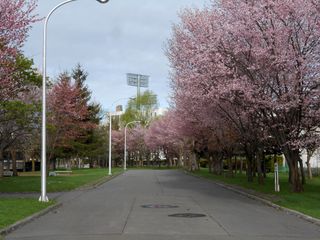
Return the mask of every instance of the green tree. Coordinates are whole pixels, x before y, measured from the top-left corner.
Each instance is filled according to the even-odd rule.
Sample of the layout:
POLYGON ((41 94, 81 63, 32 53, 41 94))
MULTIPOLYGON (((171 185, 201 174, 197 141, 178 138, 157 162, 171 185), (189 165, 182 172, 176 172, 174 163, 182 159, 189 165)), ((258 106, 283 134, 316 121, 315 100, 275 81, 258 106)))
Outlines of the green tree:
POLYGON ((155 117, 152 115, 154 110, 158 107, 158 103, 157 96, 152 91, 148 90, 141 95, 137 98, 133 99, 131 99, 128 101, 126 110, 124 114, 122 115, 121 120, 124 125, 129 122, 137 120, 141 121, 141 125, 145 126, 146 125, 155 117))
POLYGON ((20 89, 15 95, 3 101, 0 101, 0 176, 3 176, 3 164, 4 152, 12 148, 21 150, 37 133, 39 125, 40 99, 40 91, 39 87, 41 84, 41 76, 33 66, 33 60, 27 58, 22 55, 18 55, 15 62, 15 69, 12 79, 19 79, 19 86, 16 86, 20 89))
POLYGON ((92 94, 87 85, 86 86, 86 82, 88 74, 79 63, 72 71, 72 78, 74 79, 75 83, 80 90, 79 101, 83 102, 87 106, 88 110, 87 117, 83 120, 86 124, 92 126, 87 129, 74 141, 73 146, 73 153, 75 157, 84 158, 94 158, 100 154, 100 150, 102 143, 102 138, 96 130, 100 123, 102 117, 101 108, 100 104, 91 101, 92 94))

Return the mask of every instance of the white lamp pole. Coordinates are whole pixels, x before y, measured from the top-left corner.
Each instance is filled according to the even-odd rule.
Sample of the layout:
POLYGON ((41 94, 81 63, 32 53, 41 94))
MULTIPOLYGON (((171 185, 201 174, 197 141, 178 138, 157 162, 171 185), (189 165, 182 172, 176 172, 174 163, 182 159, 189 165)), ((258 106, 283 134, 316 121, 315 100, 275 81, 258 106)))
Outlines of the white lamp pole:
MULTIPOLYGON (((111 110, 109 113, 109 162, 108 171, 108 175, 112 175, 112 145, 111 147, 112 141, 112 116, 116 115, 120 115, 123 113, 121 112, 117 114, 112 114, 111 110)), ((111 104, 111 109, 113 108, 114 104, 121 100, 127 99, 131 99, 126 97, 124 98, 120 98, 115 101, 111 104)))
MULTIPOLYGON (((53 8, 45 18, 43 36, 43 60, 42 73, 43 77, 42 84, 42 133, 41 154, 41 195, 39 199, 40 202, 48 202, 48 198, 46 192, 46 77, 47 79, 46 72, 46 64, 47 56, 46 58, 47 44, 47 27, 50 17, 53 13, 56 10, 62 6, 68 3, 73 2, 78 0, 68 0, 59 4, 53 8)), ((102 3, 106 3, 110 0, 97 0, 98 2, 102 3)))
POLYGON ((125 131, 124 146, 124 171, 128 170, 127 169, 127 163, 126 165, 127 157, 126 143, 127 141, 126 132, 128 125, 135 123, 140 123, 140 121, 134 121, 127 123, 125 127, 125 131))

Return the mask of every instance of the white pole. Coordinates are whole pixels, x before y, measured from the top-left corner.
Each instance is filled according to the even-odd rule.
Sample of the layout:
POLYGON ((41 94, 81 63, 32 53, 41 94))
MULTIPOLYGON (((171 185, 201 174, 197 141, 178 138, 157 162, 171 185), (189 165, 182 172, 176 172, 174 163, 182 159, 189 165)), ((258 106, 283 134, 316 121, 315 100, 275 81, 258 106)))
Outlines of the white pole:
POLYGON ((126 165, 127 167, 126 161, 127 163, 127 158, 126 143, 126 132, 128 125, 135 123, 140 123, 140 121, 134 121, 127 123, 125 127, 125 132, 124 147, 124 171, 128 170, 127 169, 126 165))
POLYGON ((107 174, 112 175, 112 163, 111 156, 112 154, 111 150, 112 152, 111 144, 112 132, 111 134, 112 130, 112 115, 110 111, 109 116, 109 167, 108 165, 109 169, 109 173, 107 174))
POLYGON ((280 192, 279 177, 279 170, 277 161, 274 165, 275 182, 275 192, 280 192))
MULTIPOLYGON (((47 36, 47 27, 49 19, 53 12, 62 6, 68 3, 76 1, 77 0, 67 0, 63 2, 54 7, 49 13, 45 19, 44 25, 43 36, 43 56, 42 75, 43 79, 42 80, 42 115, 41 146, 41 196, 39 197, 39 201, 42 202, 48 202, 49 200, 47 196, 46 189, 46 134, 46 77, 47 79, 46 72, 46 66, 47 36)), ((106 3, 109 1, 107 0, 97 0, 98 2, 102 3, 106 3)))
POLYGON ((45 19, 44 25, 43 36, 43 60, 42 73, 43 77, 42 82, 42 127, 41 156, 41 195, 39 199, 40 202, 48 202, 49 200, 47 196, 46 189, 46 135, 46 77, 47 79, 46 72, 46 66, 47 36, 47 27, 49 19, 53 12, 60 7, 70 2, 77 1, 75 0, 68 0, 59 4, 52 9, 49 13, 45 19))

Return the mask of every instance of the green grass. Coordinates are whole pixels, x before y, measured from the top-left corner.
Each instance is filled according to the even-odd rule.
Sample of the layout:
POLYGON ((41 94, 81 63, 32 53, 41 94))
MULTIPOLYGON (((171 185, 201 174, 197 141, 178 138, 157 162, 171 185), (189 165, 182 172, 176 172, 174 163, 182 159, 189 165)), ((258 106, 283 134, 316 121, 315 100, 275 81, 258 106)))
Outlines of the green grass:
POLYGON ((34 199, 0 199, 0 229, 1 229, 10 225, 16 222, 48 207, 54 204, 53 200, 47 203, 41 203, 38 201, 34 199))
POLYGON ((248 183, 245 174, 242 175, 238 174, 234 177, 218 176, 209 173, 207 169, 202 169, 194 174, 196 175, 218 181, 223 182, 228 184, 240 186, 244 188, 251 189, 259 193, 263 193, 267 198, 272 200, 275 203, 281 206, 289 208, 320 219, 320 209, 319 205, 320 199, 320 177, 317 177, 311 180, 307 180, 307 183, 304 187, 304 192, 300 193, 295 193, 291 192, 289 187, 288 180, 288 175, 283 173, 280 174, 280 193, 274 193, 274 181, 273 174, 268 174, 264 185, 259 185, 256 178, 253 183, 248 183))
MULTIPOLYGON (((77 188, 81 186, 94 183, 100 181, 102 178, 107 177, 107 169, 83 169, 79 170, 73 170, 71 175, 61 176, 54 176, 47 177, 47 191, 52 192, 69 191, 77 188)), ((30 176, 8 177, 0 178, 0 192, 10 193, 15 192, 40 192, 40 188, 41 184, 40 174, 38 172, 37 176, 30 176)), ((123 170, 119 168, 113 168, 113 174, 117 174, 123 170)))

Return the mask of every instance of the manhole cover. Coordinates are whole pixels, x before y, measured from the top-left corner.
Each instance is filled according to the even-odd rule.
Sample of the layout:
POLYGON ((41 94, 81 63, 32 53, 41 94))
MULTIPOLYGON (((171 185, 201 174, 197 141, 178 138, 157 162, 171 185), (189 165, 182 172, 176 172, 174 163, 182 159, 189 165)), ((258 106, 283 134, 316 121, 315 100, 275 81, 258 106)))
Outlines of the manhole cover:
POLYGON ((205 214, 191 213, 179 213, 175 214, 168 215, 169 217, 173 217, 188 218, 193 218, 206 217, 206 215, 205 214))
POLYGON ((145 205, 140 206, 143 208, 178 208, 178 206, 174 205, 157 204, 156 204, 147 204, 145 205))

